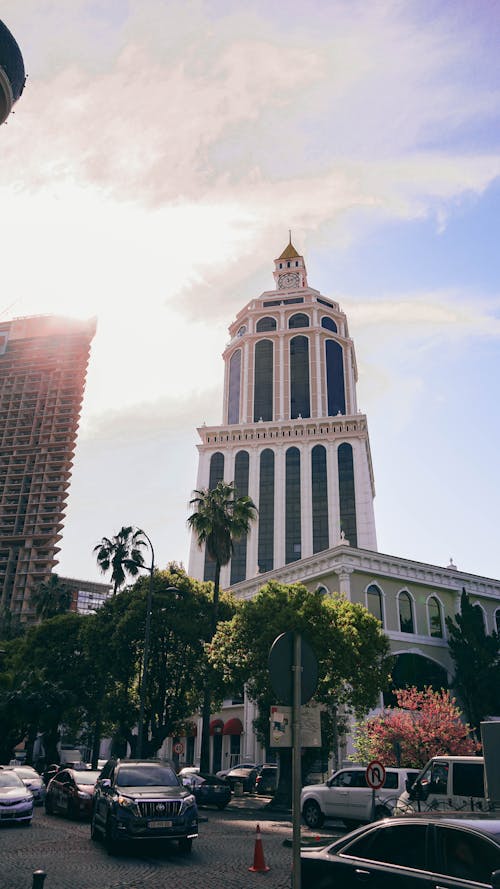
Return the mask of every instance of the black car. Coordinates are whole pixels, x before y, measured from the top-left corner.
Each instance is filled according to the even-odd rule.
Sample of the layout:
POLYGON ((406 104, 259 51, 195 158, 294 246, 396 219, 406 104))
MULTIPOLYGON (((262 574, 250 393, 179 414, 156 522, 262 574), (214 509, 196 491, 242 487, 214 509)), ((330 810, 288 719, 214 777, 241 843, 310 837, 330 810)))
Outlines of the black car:
POLYGON ((199 806, 206 805, 214 805, 221 810, 225 808, 231 800, 232 796, 230 785, 223 779, 211 774, 190 772, 191 773, 180 776, 184 786, 189 787, 194 795, 199 806))
POLYGON ((301 849, 301 869, 303 886, 325 889, 335 886, 350 889, 364 883, 373 889, 445 889, 500 886, 500 820, 420 817, 391 818, 360 828, 322 849, 301 849), (497 871, 498 875, 493 879, 492 874, 497 871))
POLYGON ((163 842, 177 840, 181 851, 190 853, 193 839, 198 836, 198 812, 195 797, 179 780, 171 763, 158 760, 140 760, 125 759, 107 761, 95 786, 91 825, 91 835, 93 839, 104 838, 110 848, 116 846, 123 840, 138 840, 151 839, 163 842))
POLYGON ((277 785, 278 773, 277 765, 271 764, 264 764, 258 771, 256 779, 256 793, 263 795, 271 795, 275 793, 277 785))

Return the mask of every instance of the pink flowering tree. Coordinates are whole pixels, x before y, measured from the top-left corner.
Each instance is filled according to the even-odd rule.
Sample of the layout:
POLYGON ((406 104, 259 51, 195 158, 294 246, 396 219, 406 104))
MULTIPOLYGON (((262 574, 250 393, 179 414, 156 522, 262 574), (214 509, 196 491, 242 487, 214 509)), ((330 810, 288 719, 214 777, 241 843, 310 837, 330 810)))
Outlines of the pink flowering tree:
POLYGON ((448 691, 442 690, 435 691, 428 685, 422 692, 413 687, 395 691, 398 706, 386 708, 381 714, 366 719, 358 725, 354 744, 356 761, 368 762, 372 759, 380 759, 386 766, 423 767, 433 755, 474 755, 478 749, 477 742, 472 738, 470 726, 462 721, 462 713, 448 691))

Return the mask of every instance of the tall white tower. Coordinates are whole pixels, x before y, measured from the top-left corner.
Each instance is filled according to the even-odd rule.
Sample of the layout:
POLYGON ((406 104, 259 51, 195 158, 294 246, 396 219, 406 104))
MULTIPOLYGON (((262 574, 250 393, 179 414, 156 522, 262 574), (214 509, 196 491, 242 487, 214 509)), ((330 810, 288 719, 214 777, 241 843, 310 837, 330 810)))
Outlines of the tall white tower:
MULTIPOLYGON (((223 425, 198 428, 200 438, 197 489, 212 488, 221 480, 234 481, 240 495, 249 494, 258 508, 258 517, 247 538, 237 542, 231 563, 221 571, 221 587, 228 587, 246 579, 335 546, 345 539, 354 547, 377 550, 373 502, 375 492, 366 417, 357 411, 356 392, 357 372, 354 345, 349 336, 347 320, 339 305, 308 285, 305 262, 290 242, 275 262, 274 276, 276 287, 245 305, 229 328, 230 340, 223 354, 225 368, 223 425)), ((188 573, 205 581, 213 578, 213 564, 192 538, 188 573)))

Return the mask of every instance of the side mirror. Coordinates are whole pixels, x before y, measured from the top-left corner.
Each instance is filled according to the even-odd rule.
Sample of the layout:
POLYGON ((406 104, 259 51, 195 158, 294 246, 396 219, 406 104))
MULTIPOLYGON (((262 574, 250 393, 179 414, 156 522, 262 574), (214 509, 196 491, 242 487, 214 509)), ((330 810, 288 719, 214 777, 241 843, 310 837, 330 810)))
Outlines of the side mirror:
POLYGON ((104 779, 99 783, 101 784, 101 788, 105 790, 109 789, 111 787, 111 783, 110 779, 104 779))

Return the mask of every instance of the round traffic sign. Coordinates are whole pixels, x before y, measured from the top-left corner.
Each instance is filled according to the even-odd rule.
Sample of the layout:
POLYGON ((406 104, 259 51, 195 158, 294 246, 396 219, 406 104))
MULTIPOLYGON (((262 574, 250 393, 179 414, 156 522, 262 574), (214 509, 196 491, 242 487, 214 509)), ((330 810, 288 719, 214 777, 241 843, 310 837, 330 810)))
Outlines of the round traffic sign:
MULTIPOLYGON (((274 641, 269 654, 268 661, 271 684, 279 702, 284 705, 293 705, 293 698, 294 634, 291 630, 279 635, 274 641)), ((301 636, 301 704, 306 704, 314 694, 318 681, 318 663, 316 655, 306 640, 301 636)))
POLYGON ((180 742, 178 742, 173 745, 173 749, 174 753, 179 754, 183 754, 184 750, 184 745, 180 742))
POLYGON ((384 766, 379 760, 373 760, 367 766, 365 775, 367 783, 372 789, 377 790, 384 785, 386 774, 384 766))

